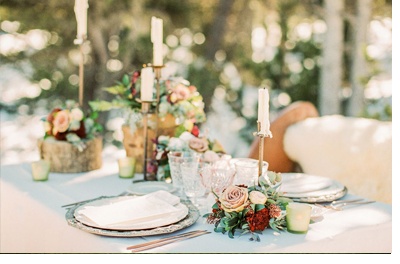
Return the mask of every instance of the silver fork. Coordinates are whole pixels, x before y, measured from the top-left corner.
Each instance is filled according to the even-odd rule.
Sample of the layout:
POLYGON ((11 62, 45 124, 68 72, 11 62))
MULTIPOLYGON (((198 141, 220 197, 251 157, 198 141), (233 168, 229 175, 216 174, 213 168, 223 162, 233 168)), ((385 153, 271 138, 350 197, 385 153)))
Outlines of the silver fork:
MULTIPOLYGON (((84 203, 89 202, 93 200, 109 197, 107 196, 101 196, 96 198, 84 200, 83 201, 79 201, 77 202, 64 205, 60 206, 63 208, 67 208, 67 209, 72 206, 78 205, 84 203)), ((132 194, 126 191, 123 192, 116 196, 127 196, 132 194)))
POLYGON ((374 203, 376 201, 363 201, 363 199, 356 199, 354 200, 349 200, 335 201, 328 205, 316 204, 315 205, 329 209, 340 211, 346 206, 354 205, 358 205, 374 203))

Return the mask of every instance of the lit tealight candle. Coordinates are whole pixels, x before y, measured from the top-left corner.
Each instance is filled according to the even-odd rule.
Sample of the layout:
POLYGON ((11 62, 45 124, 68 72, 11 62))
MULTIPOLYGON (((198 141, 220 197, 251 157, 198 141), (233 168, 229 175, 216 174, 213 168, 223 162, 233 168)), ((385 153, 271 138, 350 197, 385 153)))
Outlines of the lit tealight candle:
POLYGON ((136 160, 132 157, 126 157, 118 160, 119 172, 119 176, 122 178, 133 178, 135 173, 136 160))
POLYGON ((308 232, 309 222, 310 224, 311 213, 311 209, 312 209, 310 205, 301 203, 289 203, 286 207, 286 214, 287 230, 291 233, 300 234, 304 234, 308 232))
POLYGON ((50 162, 46 160, 38 160, 40 161, 36 161, 31 164, 32 174, 33 180, 36 181, 47 181, 50 170, 50 162))

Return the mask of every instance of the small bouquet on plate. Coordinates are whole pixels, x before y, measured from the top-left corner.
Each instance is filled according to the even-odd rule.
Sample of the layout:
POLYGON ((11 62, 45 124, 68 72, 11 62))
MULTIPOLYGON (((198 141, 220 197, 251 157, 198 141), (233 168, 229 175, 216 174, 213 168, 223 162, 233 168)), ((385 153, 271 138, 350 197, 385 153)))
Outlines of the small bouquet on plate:
POLYGON ((266 229, 270 228, 278 232, 286 229, 286 221, 283 211, 288 203, 293 200, 285 197, 281 197, 277 189, 281 181, 281 174, 269 171, 268 173, 259 177, 259 185, 255 186, 235 185, 228 186, 218 197, 214 192, 216 198, 216 202, 212 207, 212 212, 203 216, 207 218, 207 222, 215 225, 214 232, 220 232, 224 234, 227 232, 230 238, 234 238, 237 231, 243 235, 249 233, 252 235, 250 240, 260 241, 259 234, 266 229))

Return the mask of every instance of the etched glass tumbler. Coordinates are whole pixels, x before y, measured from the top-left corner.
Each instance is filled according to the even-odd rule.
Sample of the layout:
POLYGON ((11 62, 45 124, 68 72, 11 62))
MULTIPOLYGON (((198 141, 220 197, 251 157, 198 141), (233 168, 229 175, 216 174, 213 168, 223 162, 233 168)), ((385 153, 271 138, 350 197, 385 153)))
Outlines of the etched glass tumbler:
POLYGON ((183 196, 183 184, 181 171, 180 164, 182 163, 184 154, 183 152, 170 152, 166 155, 168 155, 168 159, 172 183, 175 188, 177 188, 179 196, 183 196))
POLYGON ((230 160, 230 156, 228 157, 222 157, 215 161, 206 164, 201 168, 200 173, 202 180, 203 185, 206 187, 206 193, 212 192, 218 195, 222 194, 222 191, 232 184, 236 172, 235 167, 231 164, 230 160))
POLYGON ((184 192, 186 196, 193 200, 193 203, 198 206, 197 202, 197 198, 198 198, 204 195, 206 190, 205 186, 201 183, 200 168, 200 154, 194 153, 189 156, 183 157, 182 161, 180 165, 182 179, 184 192))
MULTIPOLYGON (((236 175, 234 180, 234 184, 237 185, 243 184, 249 187, 258 185, 258 180, 259 174, 258 176, 259 161, 254 159, 246 158, 241 158, 243 159, 239 159, 234 163, 235 165, 236 171, 236 175)), ((268 163, 264 161, 263 164, 262 170, 263 175, 267 171, 268 167, 268 163)))

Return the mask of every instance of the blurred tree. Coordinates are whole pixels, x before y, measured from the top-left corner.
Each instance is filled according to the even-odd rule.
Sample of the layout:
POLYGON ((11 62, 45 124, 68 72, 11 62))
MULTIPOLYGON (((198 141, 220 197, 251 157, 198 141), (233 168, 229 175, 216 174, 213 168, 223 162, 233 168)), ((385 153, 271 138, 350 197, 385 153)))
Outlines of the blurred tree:
MULTIPOLYGON (((355 101, 349 105, 359 105, 361 93, 365 86, 357 82, 365 73, 368 80, 374 73, 355 70, 365 66, 361 51, 362 32, 358 38, 354 33, 359 25, 348 21, 368 21, 367 17, 384 16, 391 17, 391 0, 371 0, 372 15, 368 16, 368 8, 360 0, 358 9, 351 1, 314 0, 273 0, 269 1, 257 0, 244 1, 216 0, 141 0, 95 1, 89 0, 88 42, 84 45, 85 57, 85 102, 95 99, 107 99, 108 94, 101 90, 121 79, 123 74, 139 70, 144 64, 152 61, 152 46, 150 40, 150 23, 152 15, 164 19, 164 40, 165 60, 171 73, 183 76, 199 89, 206 102, 206 110, 211 111, 211 102, 215 91, 224 91, 224 98, 239 117, 245 119, 249 126, 243 125, 242 133, 250 140, 256 111, 248 111, 248 102, 244 100, 246 90, 253 90, 261 85, 271 90, 271 110, 278 110, 293 101, 302 100, 310 101, 320 107, 321 113, 343 113, 338 104, 343 104, 342 91, 352 77, 353 87, 359 85, 353 93, 355 101), (341 5, 344 12, 333 15, 337 24, 332 27, 329 20, 331 9, 324 9, 324 5, 341 5), (326 30, 332 37, 325 45, 322 40, 326 30), (351 39, 348 34, 354 35, 357 40, 353 46, 349 45, 351 39)), ((15 110, 22 104, 29 105, 32 114, 39 104, 50 109, 66 99, 78 99, 77 64, 78 47, 73 44, 76 34, 76 21, 73 9, 74 1, 70 0, 53 1, 49 0, 1 0, 0 11, 0 36, 7 35, 12 41, 0 46, 15 45, 6 52, 0 51, 0 64, 22 70, 30 80, 41 88, 40 95, 32 98, 24 97, 13 103, 1 103, 1 109, 15 110), (22 41, 25 48, 16 45, 22 41), (43 105, 43 98, 48 103, 43 105)))

